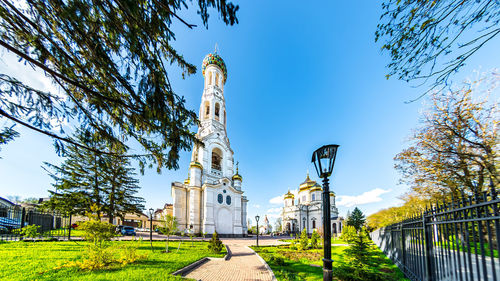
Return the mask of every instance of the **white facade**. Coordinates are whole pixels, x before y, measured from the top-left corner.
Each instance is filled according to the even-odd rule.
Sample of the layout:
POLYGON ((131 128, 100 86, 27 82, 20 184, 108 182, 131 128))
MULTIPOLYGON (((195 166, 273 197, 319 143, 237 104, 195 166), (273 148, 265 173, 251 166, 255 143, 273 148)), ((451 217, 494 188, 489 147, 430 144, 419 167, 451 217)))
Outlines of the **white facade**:
POLYGON ((209 54, 203 61, 203 72, 205 80, 203 93, 199 112, 200 126, 196 136, 202 141, 203 145, 194 144, 189 169, 189 178, 182 183, 178 182, 172 183, 171 189, 173 201, 173 214, 177 219, 179 227, 181 231, 186 229, 195 233, 202 233, 211 234, 215 231, 224 236, 241 236, 247 233, 247 200, 242 191, 242 178, 238 173, 238 168, 234 171, 234 153, 230 146, 229 140, 227 136, 227 118, 224 94, 224 86, 226 79, 225 64, 217 54, 209 54))
MULTIPOLYGON (((318 231, 322 230, 323 223, 322 208, 322 187, 314 181, 309 178, 308 174, 306 179, 299 187, 299 191, 297 195, 297 200, 295 200, 295 196, 289 191, 284 197, 284 206, 282 212, 282 232, 291 233, 300 233, 304 228, 309 235, 316 229, 318 231)), ((329 195, 330 200, 331 214, 330 222, 332 235, 340 234, 343 226, 343 218, 338 216, 338 210, 335 204, 335 194, 331 191, 329 195)))

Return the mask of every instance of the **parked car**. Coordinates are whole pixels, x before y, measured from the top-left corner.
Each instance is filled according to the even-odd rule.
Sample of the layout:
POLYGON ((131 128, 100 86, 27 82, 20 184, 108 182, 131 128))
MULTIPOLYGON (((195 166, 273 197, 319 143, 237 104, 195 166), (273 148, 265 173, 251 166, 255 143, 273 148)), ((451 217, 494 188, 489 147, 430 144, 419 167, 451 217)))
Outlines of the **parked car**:
POLYGON ((120 233, 121 235, 122 228, 125 226, 121 225, 116 226, 116 230, 115 228, 116 233, 120 233))
POLYGON ((128 226, 123 226, 121 229, 121 234, 124 235, 131 235, 135 236, 136 234, 134 227, 128 226))
POLYGON ((0 226, 0 234, 6 234, 10 233, 9 229, 8 228, 4 226, 0 226))

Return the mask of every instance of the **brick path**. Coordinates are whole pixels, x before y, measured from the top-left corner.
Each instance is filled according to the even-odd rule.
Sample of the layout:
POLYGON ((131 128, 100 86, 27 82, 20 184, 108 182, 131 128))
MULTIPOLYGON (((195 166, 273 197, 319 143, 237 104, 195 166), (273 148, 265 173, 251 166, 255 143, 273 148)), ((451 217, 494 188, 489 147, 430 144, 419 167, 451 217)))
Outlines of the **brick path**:
MULTIPOLYGON (((227 280, 236 281, 252 281, 257 280, 268 281, 272 280, 272 273, 254 252, 246 246, 255 245, 255 239, 222 239, 223 243, 229 246, 232 253, 232 257, 226 261, 222 259, 212 259, 189 273, 184 277, 207 281, 223 281, 227 280)), ((259 241, 259 244, 266 245, 279 244, 283 243, 275 239, 264 239, 259 241)))

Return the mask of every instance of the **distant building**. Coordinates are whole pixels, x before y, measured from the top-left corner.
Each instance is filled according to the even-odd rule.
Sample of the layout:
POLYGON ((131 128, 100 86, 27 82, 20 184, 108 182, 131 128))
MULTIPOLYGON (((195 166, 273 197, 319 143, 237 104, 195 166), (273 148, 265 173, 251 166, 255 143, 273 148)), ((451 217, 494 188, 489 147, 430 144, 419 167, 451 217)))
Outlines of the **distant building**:
POLYGON ((173 204, 166 203, 163 208, 159 208, 155 210, 154 214, 154 218, 155 220, 159 220, 166 216, 166 215, 170 215, 173 216, 173 204))
POLYGON ((259 226, 259 233, 262 234, 270 234, 272 231, 272 226, 271 226, 267 217, 267 215, 266 215, 262 225, 259 226))
MULTIPOLYGON (((315 229, 319 231, 322 227, 323 223, 322 208, 323 208, 322 195, 322 187, 317 182, 310 179, 308 174, 305 181, 300 184, 296 203, 295 200, 295 195, 289 191, 284 196, 284 206, 282 212, 282 231, 288 233, 298 233, 305 229, 308 234, 312 234, 315 229)), ((341 233, 343 225, 343 218, 338 216, 338 210, 335 204, 335 193, 330 191, 330 205, 331 217, 330 219, 332 234, 341 233)))

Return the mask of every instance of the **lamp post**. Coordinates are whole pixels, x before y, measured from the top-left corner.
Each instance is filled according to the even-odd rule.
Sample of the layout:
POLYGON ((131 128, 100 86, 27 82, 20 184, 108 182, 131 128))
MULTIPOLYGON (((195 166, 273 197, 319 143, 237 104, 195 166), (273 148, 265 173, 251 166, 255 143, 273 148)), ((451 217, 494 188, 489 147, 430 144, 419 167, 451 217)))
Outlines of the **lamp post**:
POLYGON ((259 246, 258 241, 259 243, 259 228, 258 223, 260 218, 259 215, 256 215, 255 217, 257 226, 256 230, 257 234, 257 238, 256 243, 257 247, 259 246))
POLYGON ((150 240, 151 248, 153 251, 152 240, 152 225, 154 210, 155 209, 151 208, 149 209, 150 221, 150 240))
POLYGON ((323 179, 323 191, 322 195, 323 205, 323 218, 324 240, 323 277, 323 281, 331 281, 332 279, 331 241, 331 227, 330 222, 331 218, 329 182, 328 178, 332 172, 337 152, 339 145, 325 145, 313 152, 312 161, 314 163, 318 176, 323 179))

